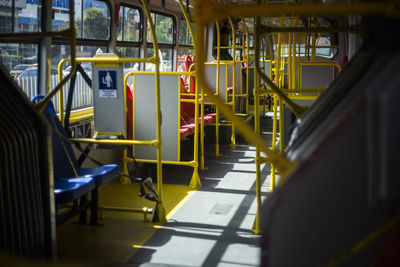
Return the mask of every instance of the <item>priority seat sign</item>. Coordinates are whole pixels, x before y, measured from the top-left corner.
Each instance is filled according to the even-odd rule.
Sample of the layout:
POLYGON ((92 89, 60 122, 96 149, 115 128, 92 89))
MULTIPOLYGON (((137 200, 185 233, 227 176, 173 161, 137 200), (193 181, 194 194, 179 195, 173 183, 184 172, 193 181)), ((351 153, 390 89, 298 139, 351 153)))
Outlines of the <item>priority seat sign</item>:
POLYGON ((103 133, 116 133, 125 137, 126 133, 124 89, 123 63, 118 62, 119 58, 116 54, 98 54, 93 58, 100 59, 104 59, 104 62, 94 62, 92 68, 93 108, 94 106, 94 132, 100 135, 106 135, 103 133))
POLYGON ((117 83, 117 77, 116 70, 100 70, 98 71, 99 85, 99 98, 117 98, 118 96, 117 83))

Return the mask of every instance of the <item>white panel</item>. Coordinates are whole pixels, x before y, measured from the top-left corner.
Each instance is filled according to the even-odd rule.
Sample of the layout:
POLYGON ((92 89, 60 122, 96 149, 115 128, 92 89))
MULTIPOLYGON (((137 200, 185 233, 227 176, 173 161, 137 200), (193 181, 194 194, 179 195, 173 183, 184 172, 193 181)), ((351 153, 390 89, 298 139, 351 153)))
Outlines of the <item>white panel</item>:
MULTIPOLYGON (((216 75, 217 65, 205 65, 205 80, 210 86, 214 93, 216 90, 216 75)), ((220 67, 220 76, 219 81, 220 79, 219 87, 219 91, 220 91, 219 95, 221 99, 225 102, 226 88, 227 88, 226 83, 226 64, 221 64, 220 67)), ((209 101, 209 98, 205 100, 209 101)), ((228 76, 229 78, 229 74, 228 72, 228 76)), ((232 74, 232 69, 231 72, 232 74)))
POLYGON ((93 67, 93 73, 92 86, 93 90, 94 118, 94 126, 96 132, 119 132, 125 135, 126 131, 123 85, 123 77, 122 66, 118 67, 93 67), (109 81, 110 88, 117 89, 115 90, 102 90, 102 77, 99 77, 99 72, 101 74, 107 71, 113 73, 114 77, 113 82, 109 81), (101 92, 108 92, 106 91, 114 92, 107 97, 101 92))
POLYGON ((235 63, 235 93, 237 94, 241 94, 241 84, 240 84, 242 72, 241 64, 242 63, 239 62, 235 63))
POLYGON ((332 82, 333 78, 333 66, 302 66, 302 88, 317 88, 325 86, 327 86, 332 82))
MULTIPOLYGON (((178 150, 178 108, 179 102, 178 97, 179 91, 179 79, 178 75, 166 75, 161 74, 160 77, 162 125, 161 129, 162 133, 162 160, 177 161, 178 150)), ((135 74, 134 98, 135 104, 134 108, 135 140, 156 140, 156 110, 155 87, 155 74, 135 74)), ((135 156, 139 159, 157 159, 156 148, 148 146, 135 146, 135 156)))

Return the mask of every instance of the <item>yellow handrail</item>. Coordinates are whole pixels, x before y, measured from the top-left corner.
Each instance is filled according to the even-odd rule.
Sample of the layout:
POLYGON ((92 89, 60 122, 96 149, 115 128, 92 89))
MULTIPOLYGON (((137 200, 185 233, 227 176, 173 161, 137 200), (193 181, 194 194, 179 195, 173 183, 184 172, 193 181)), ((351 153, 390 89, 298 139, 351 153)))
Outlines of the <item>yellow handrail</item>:
POLYGON ((210 100, 214 102, 221 111, 226 117, 227 119, 231 120, 236 127, 241 133, 242 135, 255 145, 260 146, 261 150, 267 155, 269 160, 274 163, 283 175, 287 174, 294 165, 285 158, 276 153, 271 151, 266 143, 259 135, 255 135, 252 130, 250 130, 247 124, 232 114, 228 107, 226 107, 221 99, 213 94, 210 86, 206 83, 205 78, 204 68, 205 56, 203 44, 204 44, 204 30, 208 19, 203 16, 205 12, 210 12, 210 8, 206 5, 209 1, 204 2, 202 1, 196 1, 196 6, 194 14, 197 25, 197 30, 198 42, 199 44, 196 49, 197 61, 198 59, 197 71, 199 83, 204 90, 210 100))

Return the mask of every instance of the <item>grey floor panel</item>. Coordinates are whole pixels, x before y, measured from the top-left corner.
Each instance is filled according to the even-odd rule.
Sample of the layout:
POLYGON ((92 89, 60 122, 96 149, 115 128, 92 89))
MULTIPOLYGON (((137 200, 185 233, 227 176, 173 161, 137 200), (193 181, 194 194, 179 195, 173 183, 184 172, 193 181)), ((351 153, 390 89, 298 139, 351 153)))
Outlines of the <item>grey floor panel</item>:
MULTIPOLYGON (((234 148, 226 146, 221 150, 223 157, 212 157, 213 151, 207 151, 208 155, 206 163, 208 169, 200 173, 203 186, 173 215, 169 222, 160 228, 131 258, 127 263, 137 264, 141 266, 258 266, 260 257, 259 236, 254 234, 251 230, 254 222, 256 210, 255 179, 256 175, 254 161, 255 149, 247 145, 240 145, 234 148)), ((190 174, 190 170, 183 170, 179 168, 168 168, 164 173, 169 176, 180 176, 190 174)), ((263 183, 268 185, 269 181, 265 181, 269 167, 265 166, 262 171, 263 183)), ((263 199, 267 196, 268 192, 263 192, 263 199)))

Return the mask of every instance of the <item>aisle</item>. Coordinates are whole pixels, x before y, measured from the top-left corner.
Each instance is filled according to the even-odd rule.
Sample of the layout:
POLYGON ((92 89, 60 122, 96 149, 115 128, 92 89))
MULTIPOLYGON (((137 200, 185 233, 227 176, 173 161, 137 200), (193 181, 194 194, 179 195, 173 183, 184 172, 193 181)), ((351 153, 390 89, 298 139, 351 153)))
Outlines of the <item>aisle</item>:
MULTIPOLYGON (((246 145, 239 145, 235 147, 226 146, 221 149, 223 157, 212 157, 212 151, 208 151, 206 165, 209 169, 201 172, 203 186, 197 191, 170 217, 169 222, 161 227, 127 262, 133 264, 143 266, 258 266, 260 257, 259 236, 251 232, 256 212, 254 147, 246 145)), ((186 171, 181 168, 172 168, 164 170, 165 179, 178 181, 187 177, 186 171)), ((263 170, 263 177, 267 177, 267 166, 263 170)), ((264 191, 263 198, 268 194, 264 191)))

